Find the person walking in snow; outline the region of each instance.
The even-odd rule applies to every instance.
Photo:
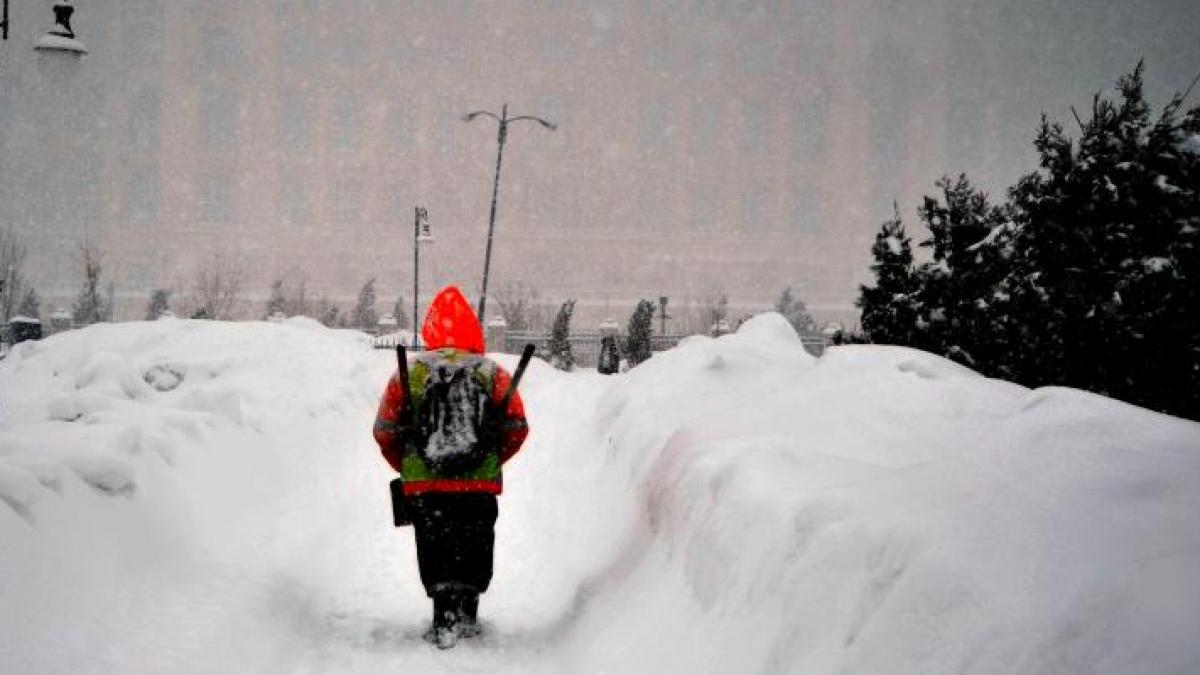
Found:
[[[433,604],[433,621],[424,638],[444,648],[453,646],[458,638],[478,635],[478,597],[488,589],[493,573],[494,524],[497,517],[497,497],[502,491],[502,466],[517,453],[529,432],[520,395],[514,390],[501,410],[513,379],[505,369],[484,355],[484,334],[475,313],[458,288],[449,285],[434,298],[421,331],[426,348],[409,369],[408,382],[402,382],[399,371],[389,379],[380,403],[373,433],[385,459],[402,478],[404,499],[413,522],[420,578]]]

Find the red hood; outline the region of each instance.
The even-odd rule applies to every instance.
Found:
[[[483,354],[485,350],[485,343],[483,331],[479,321],[470,304],[456,286],[450,285],[439,292],[432,302],[421,331],[422,338],[427,349],[438,349],[444,347],[451,347],[477,354]]]

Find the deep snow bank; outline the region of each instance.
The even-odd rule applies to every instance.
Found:
[[[377,396],[365,336],[328,330],[299,319],[287,325],[166,320],[150,323],[99,325],[20,345],[0,364],[0,655],[0,673],[227,672],[264,672],[287,629],[268,619],[287,598],[293,579],[277,572],[279,558],[305,556],[294,521],[299,507],[289,496],[305,490],[315,511],[306,517],[320,523],[323,491],[307,466],[347,442],[327,434],[328,421],[350,414]]]
[[[534,432],[508,471],[497,531],[496,578],[480,609],[488,636],[445,655],[419,641],[429,610],[416,576],[411,539],[387,525],[386,470],[368,435],[375,404],[394,357],[371,349],[365,337],[299,321],[287,324],[174,321],[96,326],[21,345],[0,367],[0,673],[347,673],[459,671],[522,672],[1192,672],[1200,670],[1200,526],[1200,426],[1072,390],[1023,388],[987,379],[929,354],[899,348],[848,347],[810,358],[780,316],[763,315],[721,339],[694,338],[622,376],[559,373],[536,361],[522,386]]]
[[[1200,426],[1073,390],[1025,388],[989,380],[938,357],[908,349],[870,346],[833,348],[818,361],[806,356],[779,315],[763,315],[735,334],[715,340],[698,338],[635,369],[602,401],[599,414],[618,464],[628,472],[644,514],[643,554],[627,575],[607,587],[578,628],[576,663],[591,669],[629,666],[685,672],[1197,672],[1200,664],[1200,430]]]

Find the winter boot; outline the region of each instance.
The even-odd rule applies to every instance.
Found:
[[[480,636],[481,630],[477,617],[479,594],[472,592],[464,592],[458,596],[457,616],[459,637],[472,638]]]
[[[457,601],[454,593],[440,592],[433,595],[433,618],[431,627],[423,636],[425,640],[441,649],[449,649],[456,645],[458,637],[458,616]]]

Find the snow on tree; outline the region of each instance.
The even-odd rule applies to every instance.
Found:
[[[374,287],[376,279],[372,278],[363,285],[359,292],[356,305],[352,310],[349,324],[362,330],[373,331],[378,327],[378,316],[375,309],[376,299],[376,292]]]
[[[857,304],[862,312],[862,328],[873,343],[913,345],[916,327],[918,282],[915,272],[911,241],[905,230],[898,206],[894,205],[894,216],[892,220],[884,222],[872,248],[873,263],[870,268],[876,278],[874,286],[860,286]]]
[[[573,370],[575,362],[569,337],[571,320],[576,301],[572,299],[563,303],[558,312],[554,321],[548,346],[549,357],[551,365],[560,370],[569,371]]]
[[[651,339],[653,330],[652,321],[655,310],[655,304],[649,300],[640,300],[628,322],[625,353],[630,367],[636,366],[650,358],[652,351]]]
[[[1154,120],[1143,94],[1142,64],[1118,82],[1118,95],[1112,99],[1094,96],[1090,117],[1078,118],[1079,140],[1068,137],[1063,124],[1043,118],[1034,143],[1041,165],[1009,190],[1007,204],[995,206],[964,177],[939,180],[940,198],[926,197],[918,213],[932,235],[921,245],[932,249],[931,260],[917,267],[910,286],[903,270],[912,263],[898,218],[885,223],[872,248],[876,286],[859,290],[864,326],[874,339],[911,345],[946,355],[986,374],[1031,386],[1060,385],[1082,388],[1169,413],[1200,419],[1200,187],[1200,156],[1190,148],[1200,132],[1200,107],[1183,112],[1184,96],[1177,95]]]
[[[993,254],[999,243],[984,246],[983,242],[997,240],[1006,227],[1009,217],[1005,208],[992,205],[986,194],[976,188],[963,174],[954,179],[945,176],[935,184],[942,190],[941,198],[926,196],[917,213],[932,234],[921,246],[932,248],[932,259],[916,269],[921,282],[917,305],[918,329],[912,340],[920,347],[938,352],[974,368],[980,368],[994,361],[995,342],[989,311],[997,287],[1007,271],[998,256]]]
[[[1194,108],[1180,118],[1183,96],[1176,96],[1154,121],[1143,93],[1143,66],[1139,63],[1132,73],[1118,80],[1118,96],[1112,100],[1095,95],[1089,119],[1081,120],[1079,141],[1068,138],[1062,125],[1043,119],[1035,145],[1041,158],[1041,170],[1022,178],[1011,194],[1021,226],[1018,242],[1024,265],[1015,269],[1009,291],[1035,331],[1036,354],[1018,374],[1019,381],[1062,384],[1084,388],[1160,410],[1200,419],[1200,193],[1200,160],[1182,146],[1200,127],[1200,109]]]

